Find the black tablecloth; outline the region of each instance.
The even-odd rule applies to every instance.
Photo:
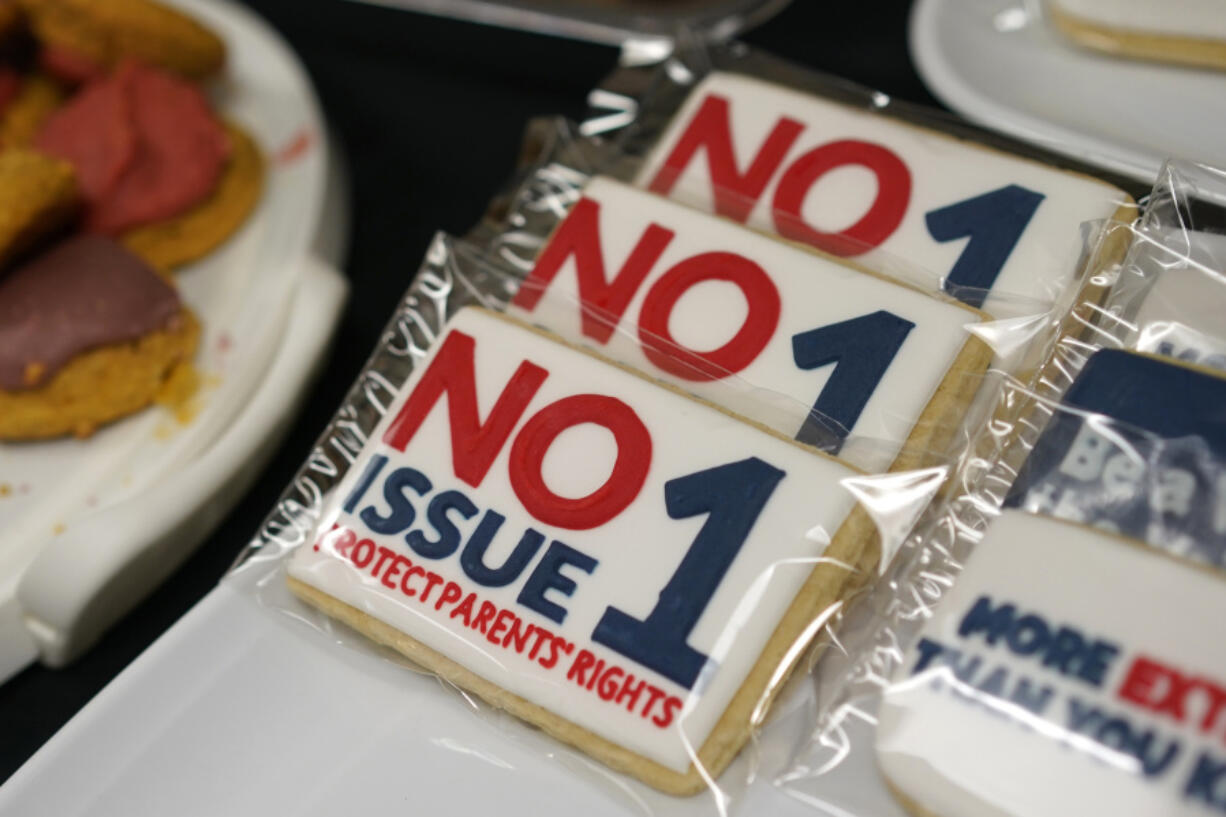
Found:
[[[582,114],[586,94],[614,65],[617,53],[611,48],[435,18],[340,0],[249,0],[295,47],[314,81],[337,142],[347,160],[351,184],[352,243],[344,267],[353,287],[331,357],[303,412],[255,486],[190,560],[83,658],[64,671],[32,666],[0,687],[0,781],[7,778],[91,698],[218,581],[295,472],[361,366],[436,230],[460,233],[472,226],[513,167],[524,123],[530,117],[547,113]],[[907,0],[866,3],[828,3],[817,0],[795,0],[786,11],[743,38],[758,47],[911,101],[935,104],[915,73],[906,48]]]

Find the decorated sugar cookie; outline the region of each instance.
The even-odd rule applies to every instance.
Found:
[[[594,178],[550,238],[510,306],[511,312],[807,444],[815,445],[869,471],[912,466],[924,452],[937,451],[961,417],[989,361],[991,352],[967,330],[984,319],[982,313],[951,300],[942,300],[802,248],[789,245],[662,198],[604,178]]]
[[[882,773],[903,804],[915,815],[950,817],[1082,817],[1086,815],[1189,817],[1222,813],[1226,806],[1226,651],[1216,631],[1226,611],[1226,585],[1220,575],[1102,531],[1008,510],[992,524],[894,674],[879,711],[876,751]]]
[[[1226,18],[1219,0],[1166,0],[1159,2],[1144,0],[1048,0],[1047,11],[1057,29],[1077,44],[1109,54],[1191,65],[1226,69]]]
[[[1079,227],[1084,221],[1133,217],[1133,202],[1126,193],[1100,181],[1013,156],[874,113],[858,110],[745,76],[717,71],[700,81],[644,163],[636,184],[740,223],[881,269],[893,260],[921,267],[942,278],[951,293],[996,315],[998,309],[1034,309],[1055,299],[1075,277],[1081,245]]]
[[[1184,555],[1226,565],[1226,380],[1219,373],[1154,356],[1104,349],[1092,355],[1034,445],[1006,500],[1006,504],[1119,532]]]
[[[706,785],[703,774],[718,775],[747,740],[753,709],[769,701],[819,613],[838,600],[871,557],[869,526],[839,482],[857,471],[834,460],[495,314],[470,308],[456,314],[415,370],[324,510],[316,539],[296,551],[287,567],[293,592],[380,642],[618,770],[672,793],[694,793]]]

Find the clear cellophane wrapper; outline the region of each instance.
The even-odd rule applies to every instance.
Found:
[[[1012,438],[1000,431],[1044,392],[1044,377],[1069,334],[1070,306],[1100,292],[1103,266],[1118,262],[1121,235],[1111,223],[1084,225],[1087,244],[1068,288],[1036,294],[994,289],[991,315],[964,304],[984,304],[988,294],[884,251],[874,252],[870,266],[762,235],[728,241],[765,241],[851,276],[868,276],[967,313],[952,336],[975,354],[956,357],[940,387],[956,399],[919,414],[884,406],[872,433],[863,433],[767,376],[726,369],[630,309],[623,314],[532,278],[542,254],[593,184],[624,182],[639,159],[628,141],[594,137],[590,126],[541,119],[531,127],[525,164],[481,224],[462,240],[437,236],[375,350],[336,415],[229,577],[305,637],[330,645],[338,659],[358,664],[374,653],[405,665],[405,684],[442,682],[518,747],[548,756],[640,813],[725,813],[739,806],[749,788],[795,778],[796,750],[818,731],[818,711],[829,710],[826,678],[852,663],[868,625],[847,626],[848,610],[869,610],[879,591],[853,606],[869,589],[895,583],[919,547],[911,529],[927,531],[951,497],[959,497],[983,456],[984,434]],[[739,596],[716,605],[733,613],[690,623],[704,679],[677,684],[628,659],[568,637],[557,618],[559,603],[573,599],[573,621],[616,608],[627,618],[647,623],[654,604],[684,584],[675,573],[646,570],[637,610],[626,614],[613,599],[579,601],[601,558],[585,550],[586,535],[558,527],[490,544],[490,532],[513,515],[502,505],[480,516],[483,500],[446,473],[446,425],[433,428],[442,445],[433,458],[384,466],[393,427],[403,427],[408,405],[458,321],[466,328],[492,322],[520,341],[502,344],[503,380],[479,386],[479,423],[516,367],[516,343],[585,362],[568,370],[595,392],[616,380],[672,406],[679,425],[716,459],[733,457],[711,441],[757,435],[763,450],[797,458],[796,473],[816,469],[803,489],[821,499],[785,499],[782,526],[725,593]],[[408,481],[386,490],[417,491],[422,512],[404,511],[404,519],[427,517],[425,506],[445,493],[463,519],[445,556],[442,526],[413,541],[360,527],[362,506],[393,469]],[[297,553],[313,547],[343,562],[343,609],[326,614],[286,589]],[[756,619],[782,623],[743,684],[720,687],[715,671],[747,661],[735,651],[752,637]],[[671,491],[695,470],[642,490],[660,492],[672,520],[717,513],[719,502],[687,509]],[[714,715],[736,706],[745,722],[712,745]],[[519,564],[508,584],[481,571],[483,553],[489,563]],[[468,604],[477,622],[484,602],[501,623],[497,639],[461,609]],[[526,658],[528,626],[552,656]],[[681,551],[697,542],[693,525],[667,539]],[[602,733],[602,716],[615,721],[629,711],[636,722]],[[869,92],[842,90],[874,109],[887,104]],[[372,517],[394,517],[398,505],[370,502]],[[408,643],[382,625],[394,617],[413,636]],[[517,608],[535,574],[540,573],[529,609]],[[424,605],[416,579],[426,581],[437,596]],[[423,482],[404,473],[443,467]],[[482,529],[484,550],[464,556]],[[648,737],[635,734],[644,721],[658,721]],[[751,231],[711,217],[716,229]],[[711,462],[700,473],[749,461]],[[720,190],[721,201],[735,203],[738,190]],[[457,620],[487,638],[466,638]],[[704,707],[705,696],[733,701]],[[603,326],[594,342],[584,326]],[[673,748],[656,752],[663,733]],[[544,608],[556,625],[534,618]],[[644,755],[660,767],[642,771]],[[514,767],[514,751],[497,761]],[[710,597],[722,591],[707,578]],[[826,91],[838,85],[810,79]]]
[[[1056,536],[1102,536],[1105,549],[1153,563],[1153,587],[1123,586],[1109,559],[1099,575],[1083,575],[1078,560],[1045,566],[1053,577],[1063,570],[1083,585],[1052,604],[1073,604],[1069,597],[1116,598],[1143,618],[1181,603],[1180,591],[1208,577],[1215,583],[1226,563],[1223,426],[1210,409],[1196,408],[1198,394],[1213,394],[1226,365],[1220,316],[1226,300],[1226,173],[1200,164],[1168,162],[1136,223],[1107,223],[1086,243],[1094,278],[1086,282],[1032,380],[1004,377],[988,421],[971,434],[946,494],[926,510],[881,578],[844,620],[837,649],[829,650],[813,676],[817,728],[794,751],[776,782],[821,813],[844,815],[964,814],[990,812],[1025,817],[1096,802],[1113,813],[1196,814],[1213,805],[1210,776],[1216,756],[1196,743],[1205,733],[1152,715],[1161,707],[1139,693],[1138,677],[1158,696],[1189,682],[1174,670],[1105,639],[1096,642],[1108,657],[1090,680],[1106,691],[1117,683],[1115,708],[1094,708],[1084,700],[1086,686],[1061,686],[1059,661],[1035,662],[1010,681],[984,680],[999,649],[995,640],[977,642],[974,616],[954,617],[978,589],[994,587],[990,571],[1004,562],[1009,530],[1033,524]],[[962,709],[1008,727],[1009,745],[985,745],[964,729]],[[1017,573],[1018,616],[1043,580]],[[925,717],[952,700],[954,721],[934,732]],[[1019,704],[1018,683],[1056,690],[1051,697]],[[984,763],[950,761],[952,746]],[[1217,647],[1204,641],[1203,660],[1220,662]],[[1212,711],[1189,705],[1208,730]],[[969,564],[975,568],[969,584],[954,592]],[[955,654],[934,633],[960,640]],[[1079,634],[1070,613],[1058,623]],[[1066,766],[1068,784],[1051,772]]]

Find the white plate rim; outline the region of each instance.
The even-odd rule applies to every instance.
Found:
[[[1032,116],[1009,106],[1001,104],[975,91],[952,66],[939,45],[938,25],[948,0],[916,0],[910,15],[908,37],[910,51],[918,72],[927,87],[944,103],[976,123],[1018,137],[1093,165],[1117,172],[1143,182],[1152,182],[1165,158],[1154,153],[1132,150],[1052,121]]]

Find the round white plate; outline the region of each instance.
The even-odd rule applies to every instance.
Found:
[[[323,220],[328,164],[325,126],[310,81],[291,50],[265,23],[240,6],[221,0],[175,0],[175,4],[207,24],[227,41],[228,75],[212,96],[220,112],[252,133],[266,154],[267,170],[262,202],[240,232],[213,254],[178,273],[182,296],[204,324],[196,365],[204,381],[190,418],[177,418],[157,407],[102,429],[89,439],[0,445],[0,679],[26,662],[35,645],[52,664],[67,660],[140,597],[207,534],[206,521],[219,522],[224,508],[217,505],[217,488],[248,465],[265,439],[257,435],[243,445],[223,444],[228,461],[214,464],[207,478],[194,467],[250,420],[250,405],[265,405],[265,419],[287,413],[305,382],[281,385],[281,394],[261,394],[262,385],[276,377],[269,364],[311,363],[323,353],[323,342],[283,349],[289,314],[300,279],[309,267],[313,240]],[[333,273],[329,303],[314,299],[319,336],[328,338],[345,289]],[[188,480],[196,489],[170,499],[163,494]]]
[[[1101,55],[1069,45],[1044,21],[1038,0],[917,0],[911,13],[910,38],[912,56],[925,83],[945,104],[977,123],[1152,184],[1164,159],[1188,159],[1226,167],[1226,72],[1182,68]]]

